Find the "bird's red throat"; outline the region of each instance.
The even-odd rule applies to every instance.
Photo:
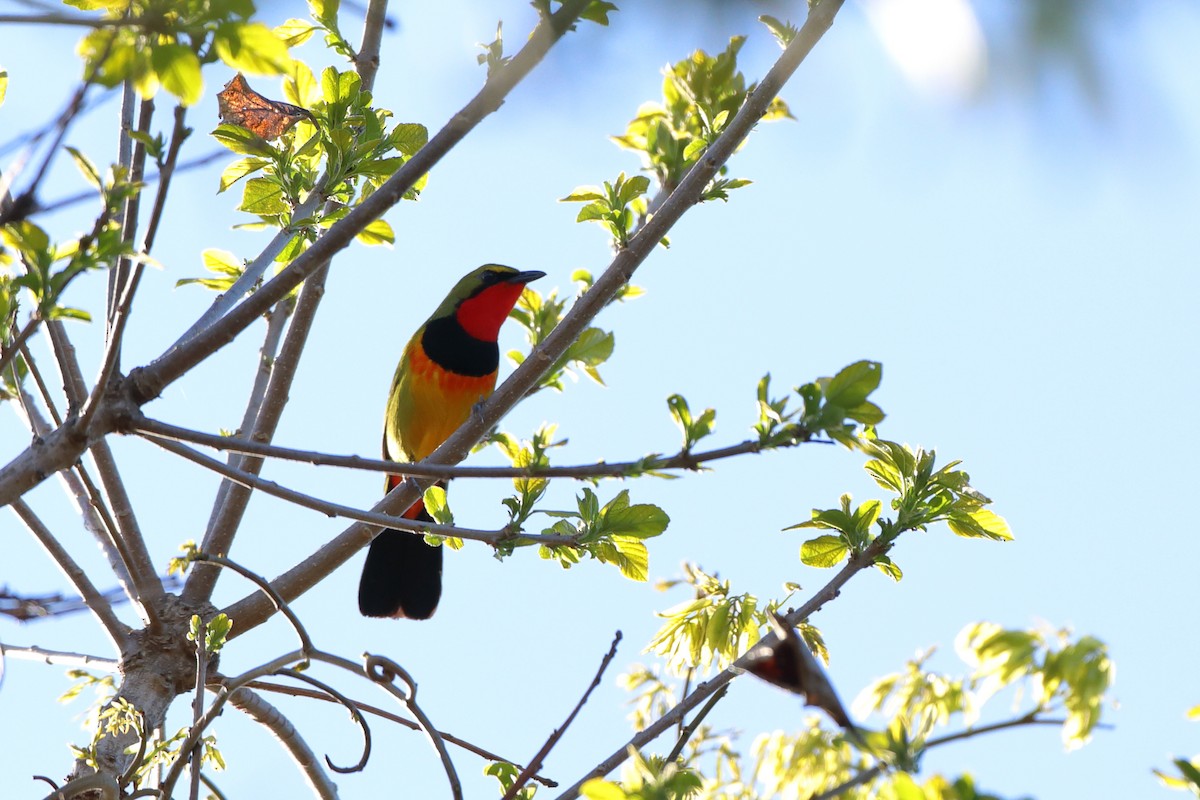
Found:
[[[500,327],[519,298],[525,286],[523,283],[500,283],[489,287],[461,303],[456,310],[456,319],[465,331],[472,337],[482,341],[496,341]]]

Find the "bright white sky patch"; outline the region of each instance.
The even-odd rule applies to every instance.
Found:
[[[942,99],[959,100],[972,96],[981,86],[986,73],[987,52],[984,37],[974,12],[967,0],[861,0],[868,19],[879,37],[886,51],[908,79],[919,91]]]

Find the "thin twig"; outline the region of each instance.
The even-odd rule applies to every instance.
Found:
[[[825,440],[808,439],[808,433],[798,428],[793,442],[769,448],[757,440],[747,440],[733,445],[702,452],[681,451],[671,456],[652,456],[637,460],[554,467],[481,467],[424,463],[401,463],[352,455],[329,454],[262,443],[241,437],[203,433],[145,417],[140,417],[133,422],[134,430],[160,438],[195,443],[221,451],[246,453],[321,466],[331,466],[412,477],[441,479],[460,478],[490,478],[507,479],[530,478],[564,478],[575,479],[622,478],[637,474],[669,470],[695,470],[705,463],[743,455],[757,454],[769,449],[780,449],[804,443],[825,443]]]
[[[159,182],[150,216],[148,220],[141,250],[142,254],[147,255],[151,252],[162,217],[169,188],[176,169],[178,158],[183,143],[192,131],[184,125],[187,109],[181,103],[174,108],[174,124],[166,156],[157,175]],[[147,178],[141,177],[142,182],[146,182]]]
[[[224,148],[220,148],[203,155],[178,164],[173,171],[175,175],[195,170],[228,157],[229,151]],[[89,190],[66,196],[54,201],[37,205],[40,213],[49,213],[87,201],[95,197],[95,190]],[[164,177],[160,171],[145,177],[144,181],[147,185],[155,183]]]
[[[58,476],[70,501],[80,516],[85,529],[96,541],[105,555],[114,573],[124,586],[128,595],[132,600],[132,583],[125,565],[125,558],[117,542],[116,527],[103,501],[83,466],[79,461],[69,469],[60,471]],[[39,440],[50,432],[50,426],[33,404],[23,403],[13,407],[25,414],[25,421],[35,438]]]
[[[417,686],[410,674],[394,661],[381,656],[365,654],[363,669],[368,678],[402,701],[413,715],[428,740],[439,756],[450,784],[451,794],[454,800],[463,800],[461,783],[441,735],[425,713],[416,702]],[[407,692],[395,686],[394,681],[398,678],[406,684]]]
[[[91,446],[91,451],[110,505],[115,528],[110,524],[113,544],[118,552],[131,588],[131,598],[139,608],[142,618],[157,626],[157,609],[163,593],[163,588],[134,514],[131,503],[110,448],[104,439],[96,439]],[[75,410],[86,392],[76,353],[60,320],[52,320],[47,323],[47,329],[64,381],[64,389]],[[104,517],[108,512],[94,486],[84,471],[81,462],[76,468],[88,489],[93,504]]]
[[[108,275],[108,312],[106,318],[106,345],[99,373],[91,392],[79,415],[79,427],[86,431],[99,406],[100,400],[108,390],[110,382],[119,371],[123,337],[134,294],[139,283],[144,265],[139,259],[135,264],[128,256],[122,256]],[[144,172],[146,149],[143,139],[136,140],[129,153],[132,136],[123,119],[120,147],[121,166],[125,167],[131,184],[140,184]],[[136,233],[140,208],[140,192],[135,192],[125,199],[121,223],[122,242],[128,247],[132,248]],[[155,106],[152,98],[142,99],[140,106],[138,133],[144,137],[148,136]],[[126,80],[126,97],[122,112],[132,107],[133,91],[132,80]]]
[[[968,729],[944,736],[927,740],[921,749],[925,750],[980,735],[1027,725],[1063,725],[1067,720],[1039,718],[1035,710],[1021,716],[1005,721]],[[886,769],[885,765],[877,764],[859,773],[848,781],[819,794],[813,796],[808,800],[832,800],[851,789],[868,783],[881,775]]]
[[[419,534],[433,534],[482,542],[495,545],[506,539],[539,543],[549,546],[578,547],[575,537],[565,535],[513,533],[504,529],[496,530],[479,530],[409,519],[401,516],[365,511],[335,503],[324,501],[228,466],[223,463],[169,440],[149,438],[151,442],[166,450],[203,466],[236,482],[332,517],[343,517],[376,527],[391,528]]]
[[[117,524],[117,537],[129,560],[130,573],[137,591],[136,603],[151,628],[159,625],[159,610],[164,592],[133,509],[108,441],[102,438],[92,445],[91,453]]]
[[[206,553],[199,553],[194,556],[195,561],[215,564],[234,571],[259,587],[263,592],[269,596],[278,609],[288,620],[296,632],[301,644],[301,653],[313,653],[316,649],[306,629],[292,609],[265,579],[240,564],[225,557]]]
[[[525,769],[522,770],[503,796],[501,800],[512,800],[535,772],[540,768],[546,757],[561,738],[589,698],[592,692],[599,686],[604,673],[614,658],[623,635],[617,630],[609,650],[603,659],[591,683],[561,726],[555,729]]]
[[[197,725],[203,716],[204,712],[205,691],[208,660],[206,641],[207,625],[201,617],[195,639],[196,659],[196,668],[195,691],[193,701],[193,728]],[[199,800],[200,776],[202,765],[202,743],[198,738],[190,752],[190,800]]]
[[[51,559],[73,585],[107,633],[117,651],[121,653],[128,642],[131,631],[116,615],[111,603],[95,586],[87,574],[56,539],[48,528],[23,500],[16,500],[11,505],[12,509],[44,548]]]
[[[61,617],[70,614],[89,610],[86,602],[80,596],[57,593],[36,596],[19,595],[0,588],[0,615],[23,622],[29,622]],[[115,606],[130,601],[123,586],[101,592],[101,596]],[[164,585],[175,585],[175,579],[169,576],[164,581]]]
[[[21,354],[27,366],[29,373],[33,378],[52,421],[56,427],[62,425],[62,418],[41,372],[35,360],[27,347],[21,346]]]
[[[212,702],[199,720],[193,724],[179,746],[178,753],[183,754],[190,753],[203,736],[204,732],[220,714],[226,704],[237,690],[250,682],[271,674],[292,664],[306,659],[307,655],[300,651],[292,651],[232,678],[225,679]],[[163,798],[170,796],[189,759],[181,755],[173,762],[161,784]]]
[[[248,405],[246,417],[251,421],[247,436],[255,440],[270,441],[274,436],[290,393],[290,389],[324,290],[323,269],[306,282],[298,298],[278,357],[272,360],[269,377],[257,408],[253,397]],[[251,497],[253,486],[239,481],[224,481],[219,491],[202,544],[203,548],[212,552],[229,552]],[[212,595],[218,576],[216,572],[200,567],[189,577],[183,593],[184,599],[190,602],[207,601]],[[240,456],[229,460],[230,468],[257,478],[264,462],[260,457]],[[290,301],[286,299],[275,306],[276,310]]]
[[[254,431],[272,375],[281,340],[294,306],[294,300],[289,297],[274,306],[267,315],[267,325],[259,355],[257,367],[238,433],[245,436],[253,435]],[[214,530],[221,526],[223,517],[227,512],[229,494],[237,484],[226,479],[220,482],[205,531],[205,539],[208,540]],[[226,462],[231,468],[241,468],[243,460],[238,454],[231,453]],[[200,596],[211,592],[211,588],[203,591],[196,585],[191,592]],[[211,586],[216,577],[204,581]]]
[[[332,686],[296,669],[279,670],[275,675],[282,677],[289,677],[316,687],[329,698],[346,708],[360,728],[364,739],[363,750],[358,762],[352,767],[338,767],[326,754],[325,761],[328,767],[336,772],[344,774],[362,771],[365,767],[370,757],[372,746],[372,741],[370,729],[365,718],[354,702]]]
[[[715,706],[728,692],[729,686],[727,683],[711,696],[706,703],[694,717],[682,728],[675,745],[665,759],[665,763],[672,763],[681,755],[682,751],[700,724]]]
[[[19,646],[7,645],[0,641],[0,658],[13,658],[32,661],[40,661],[48,665],[82,666],[95,667],[115,672],[119,667],[119,660],[66,651],[51,650],[35,646]]]

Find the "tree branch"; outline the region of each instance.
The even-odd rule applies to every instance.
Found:
[[[152,624],[157,624],[159,603],[163,590],[110,448],[104,438],[97,438],[91,444],[91,451],[112,510],[116,528],[112,532],[112,541],[120,555],[131,588],[131,598],[138,607],[142,617]],[[81,397],[84,384],[75,351],[60,321],[52,320],[47,323],[47,330],[63,373],[64,387],[71,398]],[[99,509],[104,509],[94,488],[89,486],[90,492]],[[80,474],[86,485],[91,483],[80,466]]]
[[[336,786],[322,768],[316,754],[300,735],[293,724],[276,708],[254,691],[244,687],[231,693],[229,702],[236,708],[270,731],[290,755],[316,796],[322,800],[336,800],[338,796]]]
[[[21,499],[11,504],[12,509],[36,538],[50,557],[71,583],[108,634],[118,653],[122,652],[129,639],[130,629],[116,615],[111,603],[95,586],[85,572],[58,541],[27,504]]]

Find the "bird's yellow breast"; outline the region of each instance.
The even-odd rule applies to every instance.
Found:
[[[418,461],[429,455],[469,417],[474,406],[493,392],[496,381],[496,372],[477,377],[460,375],[447,370],[431,360],[422,348],[419,335],[408,343],[393,381],[393,390],[389,397],[385,434],[385,457],[398,461]]]

